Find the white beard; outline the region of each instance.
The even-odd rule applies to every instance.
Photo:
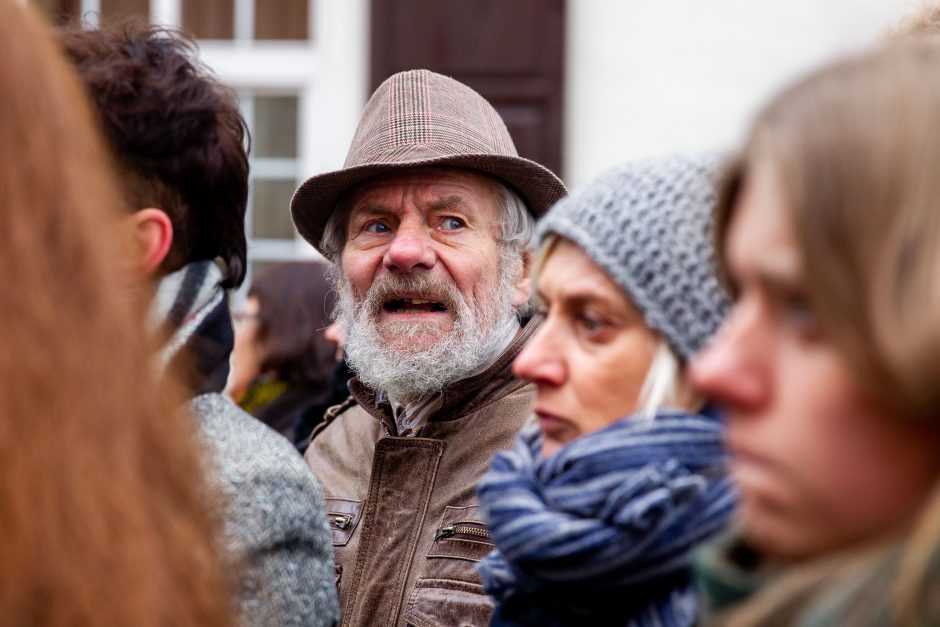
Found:
[[[500,350],[506,327],[516,315],[512,302],[516,271],[521,264],[501,263],[498,285],[470,304],[453,283],[422,273],[389,276],[372,284],[364,299],[357,300],[345,275],[338,268],[335,280],[337,293],[336,317],[345,331],[345,352],[347,361],[362,383],[371,389],[384,391],[390,399],[401,404],[406,404],[476,372]],[[378,322],[384,302],[396,293],[423,294],[446,305],[453,318],[452,328],[443,331],[424,349],[402,340],[428,336],[429,325],[420,321]]]

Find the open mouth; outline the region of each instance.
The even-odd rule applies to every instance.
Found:
[[[447,307],[441,302],[426,299],[416,298],[390,299],[383,304],[383,310],[390,313],[407,314],[434,313],[447,311]]]

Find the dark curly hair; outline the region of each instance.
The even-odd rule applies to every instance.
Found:
[[[238,287],[245,277],[247,255],[244,222],[248,191],[247,129],[233,92],[221,84],[197,58],[195,42],[177,31],[149,26],[137,20],[83,31],[77,25],[57,30],[57,40],[76,68],[90,95],[101,123],[122,170],[121,174],[130,210],[158,207],[168,215],[174,228],[173,244],[161,268],[167,274],[192,261],[221,257],[228,266],[227,287]]]

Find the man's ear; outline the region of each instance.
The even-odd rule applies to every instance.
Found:
[[[131,244],[128,248],[128,263],[132,272],[147,277],[151,276],[163,262],[169,253],[173,240],[173,228],[170,219],[163,210],[155,208],[145,208],[137,211],[126,220],[130,236]]]
[[[512,303],[514,307],[519,308],[529,301],[532,291],[531,278],[535,257],[535,252],[527,248],[522,254],[522,267],[520,275],[516,281],[514,294]]]

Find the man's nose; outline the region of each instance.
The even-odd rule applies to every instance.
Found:
[[[730,409],[748,410],[758,407],[768,399],[771,392],[768,365],[765,361],[773,357],[767,353],[772,348],[762,339],[756,307],[749,303],[739,303],[734,308],[719,332],[712,340],[689,364],[687,375],[692,385],[704,394]]]
[[[402,273],[409,273],[419,266],[428,269],[432,268],[436,262],[436,253],[430,236],[417,227],[403,226],[396,233],[387,250],[383,260],[385,267],[391,270],[396,270]]]

